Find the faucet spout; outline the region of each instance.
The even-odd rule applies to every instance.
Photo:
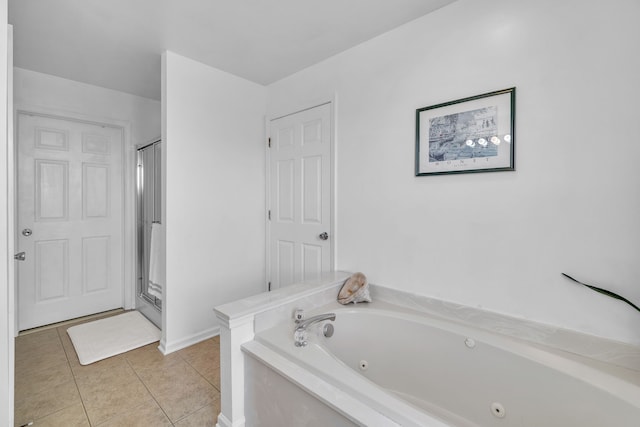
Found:
[[[303,320],[297,323],[296,331],[302,331],[307,329],[307,327],[313,324],[327,320],[334,321],[336,316],[335,313],[328,313],[324,314],[317,315],[305,320]]]
[[[306,331],[308,327],[316,323],[328,320],[335,321],[336,316],[335,313],[327,313],[314,316],[308,319],[297,322],[294,334],[295,345],[298,347],[303,347],[307,345],[307,338]]]

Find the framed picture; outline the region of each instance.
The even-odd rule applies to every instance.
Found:
[[[515,87],[422,108],[416,110],[416,141],[415,174],[419,176],[460,173],[506,171],[515,171],[514,157]]]

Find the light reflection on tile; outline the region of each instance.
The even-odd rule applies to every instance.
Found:
[[[150,426],[157,427],[173,426],[162,410],[155,401],[153,401],[148,403],[134,407],[130,410],[121,413],[115,416],[104,423],[100,424],[100,427],[118,427],[122,426],[133,427],[146,427]]]
[[[34,424],[40,427],[89,427],[90,425],[82,403],[77,403],[73,405],[39,419]]]
[[[214,427],[216,424],[218,416],[220,412],[220,402],[218,399],[214,404],[205,406],[194,413],[183,418],[174,424],[177,427]]]
[[[90,390],[83,391],[82,399],[90,421],[93,426],[105,421],[123,412],[128,411],[137,406],[145,404],[151,404],[153,400],[146,388],[138,378],[133,379],[135,380],[129,382],[115,385],[106,384],[101,387],[97,387]]]
[[[69,381],[59,385],[52,389],[46,389],[35,392],[31,394],[19,401],[16,400],[14,417],[17,425],[22,425],[34,420],[39,419],[73,405],[81,402],[79,393],[73,381]]]
[[[208,405],[215,405],[220,399],[220,392],[208,383],[200,384],[189,390],[183,389],[173,392],[157,396],[157,401],[172,421],[175,422],[187,416]]]
[[[69,365],[66,361],[60,364],[40,370],[32,371],[16,376],[15,381],[15,398],[16,402],[21,401],[34,394],[40,391],[54,388],[68,382],[73,381],[73,376]]]

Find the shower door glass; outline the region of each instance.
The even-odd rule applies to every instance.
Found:
[[[137,166],[138,170],[137,179],[137,276],[138,280],[137,287],[138,298],[142,299],[160,310],[162,306],[162,300],[148,293],[148,289],[151,229],[153,222],[161,222],[161,145],[158,141],[137,150]]]

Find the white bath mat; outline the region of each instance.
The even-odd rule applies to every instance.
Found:
[[[86,365],[160,340],[161,333],[159,329],[137,311],[132,311],[115,316],[71,327],[67,331],[73,344],[81,364]]]

